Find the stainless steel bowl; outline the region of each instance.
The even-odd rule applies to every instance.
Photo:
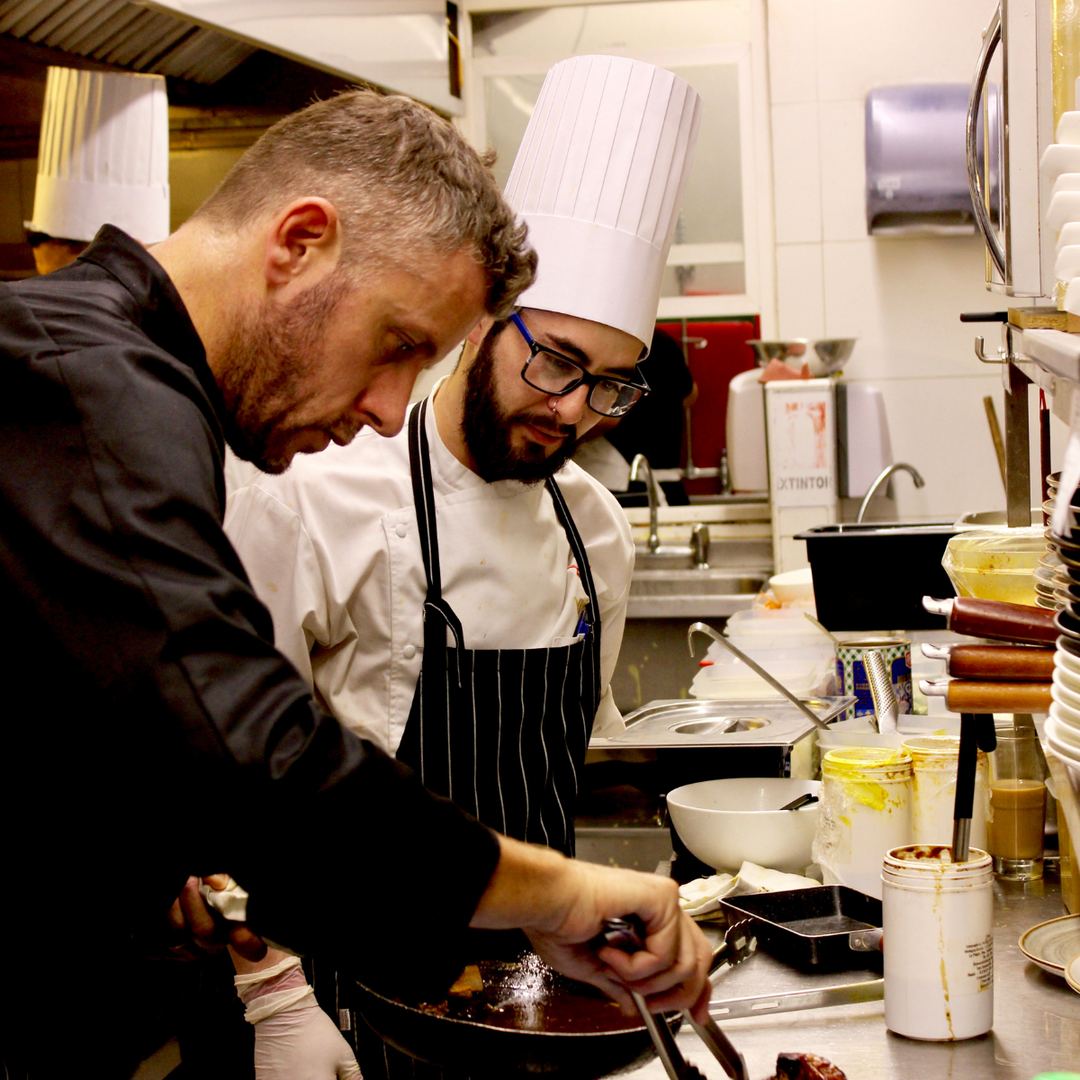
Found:
[[[784,341],[767,341],[754,339],[747,342],[755,351],[759,366],[764,366],[772,359],[787,360],[803,356],[806,352],[809,343],[808,339],[792,339]]]
[[[840,339],[824,339],[813,342],[814,349],[824,370],[824,374],[832,374],[840,371],[852,353],[857,338],[842,338]]]

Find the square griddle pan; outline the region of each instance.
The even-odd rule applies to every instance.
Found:
[[[863,932],[880,928],[882,924],[882,903],[878,899],[844,886],[831,885],[769,893],[762,893],[723,899],[721,904],[730,922],[749,918],[759,946],[778,959],[806,971],[817,972],[881,967],[882,953],[864,939]]]

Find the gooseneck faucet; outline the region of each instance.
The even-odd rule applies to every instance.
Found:
[[[649,553],[655,553],[660,545],[658,530],[658,517],[659,493],[658,486],[651,467],[646,457],[641,454],[636,454],[631,462],[629,478],[631,482],[638,481],[640,471],[645,473],[644,481],[646,485],[647,491],[649,514],[649,532],[647,542],[647,549]]]
[[[896,472],[905,471],[911,475],[916,489],[920,489],[925,486],[925,481],[919,472],[912,465],[902,462],[892,464],[883,470],[872,483],[860,506],[855,523],[862,523],[870,502],[884,483],[888,481]]]

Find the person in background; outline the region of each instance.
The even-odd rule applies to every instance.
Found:
[[[3,651],[6,697],[0,788],[6,855],[0,893],[7,976],[0,1008],[0,1057],[9,1078],[66,1076],[81,1061],[101,1078],[130,1076],[136,1055],[131,1025],[143,999],[134,966],[189,878],[227,869],[248,894],[243,917],[253,931],[305,953],[317,953],[402,994],[444,989],[454,977],[467,927],[525,928],[538,951],[559,970],[597,984],[629,1008],[628,984],[648,995],[650,1008],[707,1007],[707,943],[679,909],[673,882],[587,865],[495,833],[424,790],[414,774],[322,712],[293,668],[272,646],[272,624],[223,531],[225,444],[266,471],[283,471],[296,455],[347,442],[366,424],[389,436],[399,431],[415,374],[448,353],[484,315],[504,318],[533,276],[534,256],[478,156],[444,120],[410,100],[357,91],[312,106],[269,129],[186,225],[150,250],[109,225],[75,263],[46,276],[0,286],[0,353],[9,386],[0,409],[0,604],[17,632]],[[636,912],[647,925],[646,950],[632,956],[588,946],[606,918]],[[418,864],[440,888],[401,889]],[[437,955],[414,929],[428,919],[440,928]],[[92,962],[72,949],[93,941]]]
[[[416,768],[428,789],[447,796],[501,832],[573,854],[575,805],[589,737],[623,729],[609,686],[621,642],[633,562],[633,544],[625,515],[607,491],[568,460],[580,439],[599,421],[625,416],[647,398],[637,366],[652,336],[662,271],[696,135],[701,99],[685,82],[649,64],[608,57],[580,57],[557,65],[548,74],[507,184],[506,197],[529,229],[539,257],[538,275],[510,319],[488,316],[469,334],[460,363],[411,414],[407,430],[387,441],[365,432],[351,444],[298,462],[283,476],[259,476],[228,494],[225,527],[274,621],[276,642],[339,721]],[[323,1075],[333,1076],[343,1050],[329,1020],[307,1001],[295,1005],[296,1020],[255,1025],[260,1080],[306,1074],[322,1052]],[[413,1061],[369,1039],[359,1055],[365,1077],[412,1075]],[[250,993],[260,969],[275,985],[288,958],[273,952],[261,965],[239,964],[242,993]]]
[[[650,388],[649,396],[627,417],[607,420],[596,426],[573,459],[609,489],[621,496],[631,490],[630,465],[637,454],[643,454],[655,470],[679,469],[683,462],[685,411],[696,402],[697,389],[681,348],[665,331],[658,328],[653,333],[649,356],[641,363],[641,371]],[[665,480],[660,482],[663,500],[672,505],[688,502],[681,480]],[[644,483],[636,481],[634,491],[644,491]],[[622,497],[623,505],[632,505],[628,498]],[[648,500],[641,497],[641,506]]]
[[[170,192],[168,182],[169,131],[166,81],[163,76],[50,67],[47,71],[32,221],[23,222],[39,276],[50,273],[75,261],[105,223],[113,224],[145,244],[155,244],[169,235]]]

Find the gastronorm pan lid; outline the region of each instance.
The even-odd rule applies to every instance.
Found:
[[[665,699],[653,701],[625,716],[626,731],[611,737],[594,739],[591,745],[649,747],[712,746],[742,745],[759,746],[791,746],[815,728],[796,706],[780,698],[756,698],[752,699]],[[837,717],[856,701],[853,696],[811,698],[805,700],[825,723]]]

